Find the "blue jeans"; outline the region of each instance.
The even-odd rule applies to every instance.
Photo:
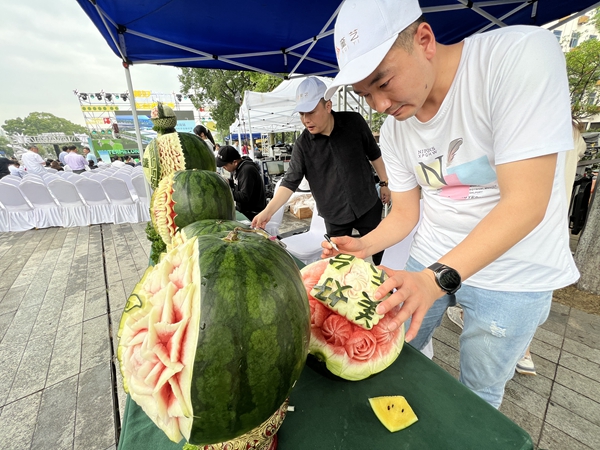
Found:
[[[417,336],[410,343],[419,350],[425,346],[441,322],[446,309],[459,303],[463,309],[464,328],[460,337],[460,372],[459,381],[497,409],[500,405],[504,394],[505,385],[513,376],[516,365],[530,344],[537,328],[547,319],[551,307],[552,291],[538,292],[515,292],[493,291],[464,285],[453,295],[445,295],[437,300],[426,314]],[[424,266],[410,257],[405,270],[415,272],[423,270]]]

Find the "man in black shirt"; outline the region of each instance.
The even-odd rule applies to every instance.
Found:
[[[235,202],[236,202],[236,209],[246,216],[251,221],[266,205],[265,187],[262,177],[256,164],[248,157],[242,157],[234,147],[230,146],[222,146],[216,156],[216,163],[217,167],[221,167],[233,174],[234,178],[229,180]]]
[[[0,179],[4,177],[5,176],[10,175],[9,166],[15,164],[15,161],[12,160],[5,157],[0,157]]]
[[[305,129],[294,145],[289,168],[280,187],[269,204],[253,221],[252,226],[264,227],[276,211],[287,202],[305,176],[308,181],[320,215],[324,218],[328,234],[332,236],[351,235],[353,229],[364,235],[375,229],[382,219],[382,201],[387,204],[391,194],[387,185],[387,175],[379,148],[366,122],[360,114],[353,112],[333,112],[331,102],[322,99],[327,86],[315,77],[309,77],[299,85],[296,95],[297,105],[295,111],[299,112]],[[381,201],[377,194],[376,185],[371,168],[371,163],[380,179]],[[374,264],[380,264],[383,252],[373,255]]]

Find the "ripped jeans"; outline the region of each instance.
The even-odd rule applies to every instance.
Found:
[[[464,328],[460,337],[460,372],[459,381],[497,409],[500,405],[504,394],[505,384],[513,377],[516,365],[530,344],[538,326],[545,322],[550,312],[553,291],[537,292],[514,292],[494,291],[463,285],[456,294],[443,296],[436,301],[426,314],[418,334],[411,342],[414,347],[420,350],[426,345],[441,322],[447,308],[459,304],[463,307]],[[424,266],[410,257],[405,270],[414,272],[423,270]],[[408,327],[410,320],[404,325]]]

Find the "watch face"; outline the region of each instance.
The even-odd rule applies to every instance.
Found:
[[[453,269],[449,268],[448,269],[442,270],[439,275],[439,282],[442,287],[447,290],[451,291],[459,287],[461,283],[461,278],[457,271]]]

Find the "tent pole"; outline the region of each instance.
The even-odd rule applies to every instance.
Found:
[[[255,159],[254,150],[254,143],[252,131],[251,119],[249,110],[247,110],[248,112],[248,125],[249,131],[248,129],[250,140],[250,147],[248,150],[249,155],[253,161]]]
[[[128,63],[123,62],[123,66],[125,70],[126,78],[129,94],[129,99],[132,112],[133,120],[135,129],[138,148],[140,159],[143,166],[143,155],[144,151],[141,136],[141,132],[138,120],[135,97]],[[150,187],[148,182],[145,183],[146,189],[146,196],[150,201],[151,197]]]

